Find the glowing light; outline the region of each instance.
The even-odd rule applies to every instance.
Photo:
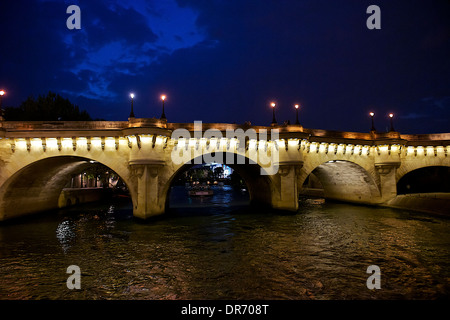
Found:
[[[419,155],[424,155],[425,153],[425,148],[422,146],[417,146],[416,148],[418,156]]]
[[[32,148],[42,147],[42,140],[39,138],[34,138],[30,140],[30,144]]]
[[[185,146],[186,145],[186,141],[185,138],[180,138],[178,139],[178,143],[177,145],[181,148]]]
[[[101,146],[101,144],[102,142],[100,137],[92,137],[91,139],[91,143],[92,147],[96,147],[100,148]]]
[[[63,148],[71,148],[72,146],[72,139],[70,138],[64,138],[61,140],[61,144]]]
[[[390,113],[389,116],[391,118],[393,118],[394,114],[392,113]]]
[[[153,135],[143,134],[141,135],[139,135],[140,140],[142,144],[148,144],[152,142]]]
[[[163,137],[161,136],[157,136],[155,141],[155,145],[160,146],[163,144]]]
[[[288,139],[288,146],[295,147],[297,146],[298,142],[298,140],[296,139]]]
[[[77,137],[76,139],[76,143],[77,147],[83,146],[87,146],[87,139],[84,137]]]
[[[27,144],[25,139],[20,138],[15,141],[16,148],[20,150],[26,150],[27,148]]]
[[[135,95],[133,94],[135,93],[130,93],[130,97],[133,99]]]
[[[53,149],[57,149],[58,145],[57,140],[56,138],[47,138],[46,144],[48,149],[50,150]]]
[[[0,90],[0,96],[2,96],[6,93],[5,92],[4,90]]]
[[[299,109],[299,104],[296,104],[294,107],[297,109]]]
[[[374,116],[374,112],[370,112],[369,114],[372,118]]]
[[[325,143],[321,143],[319,146],[319,152],[324,153],[326,149],[326,145]]]
[[[107,137],[105,140],[105,146],[109,148],[111,148],[115,147],[115,141],[114,137]]]
[[[163,100],[163,102],[166,98],[166,96],[165,95],[161,95],[161,100]]]
[[[272,109],[273,108],[277,105],[273,102],[271,104]]]
[[[232,138],[231,140],[230,138],[230,148],[235,148],[237,145],[237,140],[236,138]]]

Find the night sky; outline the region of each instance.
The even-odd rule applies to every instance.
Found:
[[[211,122],[242,123],[249,121],[255,125],[270,125],[272,118],[271,101],[277,102],[276,115],[279,124],[286,120],[295,121],[294,103],[301,103],[300,122],[305,128],[366,132],[371,129],[369,111],[375,111],[375,125],[378,131],[386,131],[389,125],[387,113],[394,112],[394,128],[403,133],[427,133],[450,132],[450,1],[374,0],[310,1],[222,0],[174,0],[136,1],[116,0],[106,1],[17,0],[2,2],[0,8],[1,41],[0,62],[0,88],[7,92],[3,99],[3,106],[18,106],[29,96],[45,95],[50,91],[58,93],[89,113],[94,118],[109,120],[127,120],[130,110],[130,92],[135,92],[134,109],[136,117],[159,117],[161,113],[160,94],[167,94],[165,112],[169,122]],[[81,8],[81,29],[68,30],[66,8],[73,3]],[[381,8],[381,30],[369,30],[365,23],[370,16],[365,9],[373,3]]]

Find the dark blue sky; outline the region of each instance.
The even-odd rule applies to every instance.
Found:
[[[256,125],[269,125],[272,118],[271,101],[277,101],[276,113],[278,122],[295,120],[294,103],[301,103],[300,122],[307,128],[366,132],[370,130],[369,111],[374,110],[377,130],[384,131],[388,126],[387,113],[395,112],[395,128],[402,133],[450,132],[450,1],[386,1],[344,0],[340,1],[190,0],[127,1],[123,0],[100,1],[22,0],[2,2],[0,10],[1,41],[0,62],[0,88],[7,91],[2,106],[17,106],[29,96],[56,92],[69,99],[94,117],[109,120],[127,120],[130,109],[129,92],[135,92],[135,117],[160,117],[161,111],[160,94],[167,94],[166,115],[169,122],[190,122],[194,121],[240,123],[250,121]],[[77,4],[81,10],[81,30],[69,30],[66,26],[67,6]],[[366,8],[373,3],[381,8],[381,30],[368,30]]]

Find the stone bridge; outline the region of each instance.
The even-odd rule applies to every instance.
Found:
[[[90,160],[102,163],[116,172],[128,186],[133,204],[134,217],[145,219],[165,212],[171,183],[176,176],[194,163],[207,159],[234,159],[232,163],[225,162],[241,175],[248,187],[251,203],[267,205],[277,209],[296,211],[299,205],[299,195],[303,192],[305,180],[312,174],[321,182],[325,198],[357,203],[379,205],[386,203],[397,196],[397,182],[405,175],[415,170],[429,166],[450,167],[450,133],[417,135],[403,135],[397,132],[379,133],[374,132],[364,133],[330,131],[304,128],[300,125],[269,126],[271,127],[216,123],[202,124],[201,129],[194,123],[169,123],[165,120],[131,118],[127,121],[101,121],[79,122],[72,121],[26,122],[0,121],[0,220],[57,208],[59,195],[71,177],[90,165]],[[257,133],[240,140],[227,133],[233,132],[251,132]],[[271,156],[271,162],[264,161],[259,156],[261,149]],[[174,161],[174,154],[183,153],[182,161]]]

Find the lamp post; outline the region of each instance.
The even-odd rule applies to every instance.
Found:
[[[295,124],[300,124],[299,122],[298,115],[298,111],[300,106],[298,105],[300,104],[295,104],[295,106],[294,106],[296,110],[296,120]]]
[[[390,120],[390,131],[395,131],[394,128],[393,124],[393,120],[394,114],[392,113],[389,114]]]
[[[133,105],[134,93],[132,93],[130,94],[131,100],[131,111],[129,117],[130,118],[135,118],[133,107]]]
[[[374,112],[370,112],[369,114],[371,118],[372,128],[371,126],[371,131],[375,132],[376,130],[374,126]]]
[[[273,114],[272,125],[278,124],[277,123],[275,116],[275,108],[276,104],[273,102],[271,102],[271,106],[273,111]]]
[[[162,105],[162,114],[160,119],[162,120],[166,120],[165,112],[164,107],[164,105],[166,97],[165,95],[161,95]]]
[[[2,108],[2,100],[3,96],[5,93],[5,91],[4,90],[0,90],[0,121],[3,121],[4,119],[4,112]]]

